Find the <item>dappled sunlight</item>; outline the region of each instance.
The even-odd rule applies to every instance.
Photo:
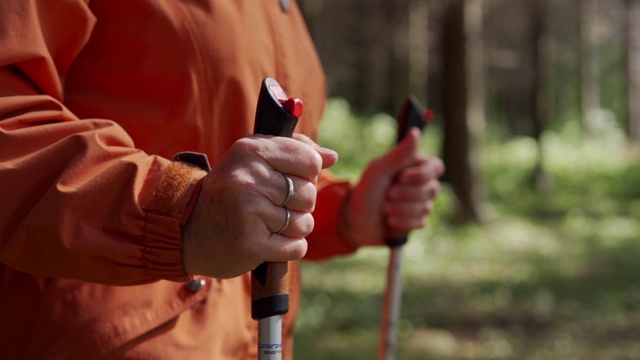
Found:
[[[487,144],[483,153],[485,181],[488,188],[490,215],[483,225],[455,226],[448,221],[456,203],[451,189],[445,184],[426,228],[412,233],[403,255],[404,294],[399,336],[401,359],[640,359],[640,191],[640,163],[627,155],[624,145],[597,140],[577,142],[549,133],[544,136],[545,169],[552,180],[550,187],[537,191],[531,186],[530,175],[535,165],[537,146],[531,138],[521,137],[502,143]],[[304,285],[300,321],[296,329],[297,351],[307,359],[372,359],[377,351],[380,316],[388,256],[388,249],[366,249],[353,256],[342,257],[323,263],[303,264]],[[348,165],[359,162],[346,156],[340,159]],[[370,153],[362,149],[356,156],[365,157]]]

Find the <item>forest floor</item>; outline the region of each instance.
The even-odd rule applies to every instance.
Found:
[[[547,133],[543,139],[545,179],[536,190],[531,181],[537,146],[531,138],[519,137],[504,141],[487,141],[482,150],[482,173],[488,200],[484,206],[485,222],[481,225],[456,225],[450,220],[455,204],[451,189],[445,184],[427,228],[413,233],[403,252],[403,300],[399,330],[398,359],[595,359],[640,359],[640,176],[640,161],[628,152],[619,133],[612,130],[598,140],[580,140],[561,132]],[[301,309],[295,333],[295,358],[304,360],[327,359],[376,359],[380,317],[388,257],[388,249],[364,249],[355,254],[317,263],[305,262],[302,269],[303,285]],[[330,145],[346,155],[335,171],[342,176],[358,177],[356,169],[378,150],[361,151],[355,159],[348,149],[339,149],[342,143],[357,148],[359,142],[331,137]],[[356,129],[369,136],[392,130],[386,121],[378,119],[379,124]],[[345,120],[337,117],[323,131],[343,131],[339,127],[357,127],[358,120]],[[426,139],[434,153],[439,135],[433,129]],[[330,106],[329,113],[335,115],[335,109]]]

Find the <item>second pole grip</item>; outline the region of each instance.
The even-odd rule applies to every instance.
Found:
[[[400,143],[412,128],[416,127],[421,130],[425,127],[428,121],[429,121],[413,96],[409,96],[403,106],[397,118],[398,129],[397,134],[396,143]],[[386,235],[386,244],[390,247],[395,247],[404,245],[408,239],[408,234],[404,232],[389,231]]]
[[[261,85],[257,106],[254,128],[254,134],[291,137],[302,111],[302,102],[298,99],[289,99],[277,81],[271,78],[265,78]],[[284,314],[288,312],[288,264],[284,262],[265,262],[252,271],[252,318],[259,320],[271,316]]]

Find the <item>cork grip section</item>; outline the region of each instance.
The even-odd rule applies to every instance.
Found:
[[[257,320],[262,319],[266,317],[285,314],[288,310],[288,264],[285,262],[265,262],[252,271],[252,317]]]

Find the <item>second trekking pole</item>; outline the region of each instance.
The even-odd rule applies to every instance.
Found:
[[[395,358],[397,343],[397,330],[400,313],[402,294],[401,264],[402,260],[402,246],[407,242],[408,234],[394,234],[387,237],[386,242],[390,249],[390,254],[387,272],[387,280],[383,306],[381,326],[381,332],[378,356],[378,360],[394,360]],[[409,97],[405,103],[397,119],[398,123],[397,144],[403,139],[414,126],[421,129],[427,124],[424,112],[422,111],[413,97]]]

